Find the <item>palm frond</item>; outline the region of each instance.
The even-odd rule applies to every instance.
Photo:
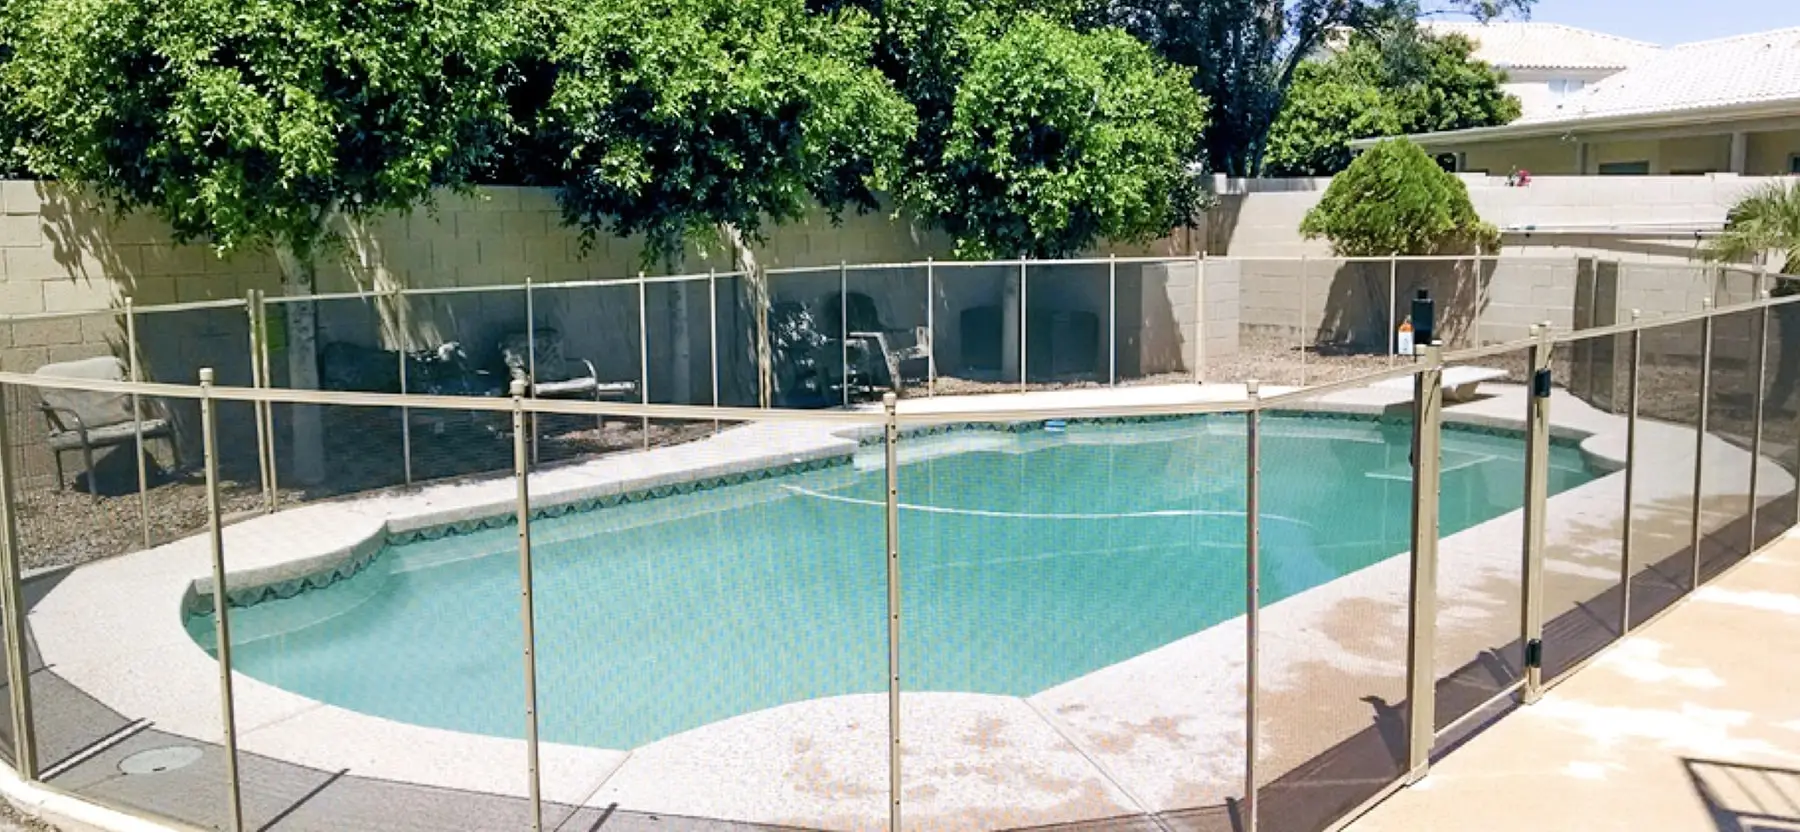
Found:
[[[1737,202],[1728,213],[1724,231],[1704,248],[1704,256],[1713,261],[1743,261],[1769,251],[1783,251],[1787,257],[1784,271],[1791,273],[1800,268],[1800,183],[1770,183],[1756,189]]]

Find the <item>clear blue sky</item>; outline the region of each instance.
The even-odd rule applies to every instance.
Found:
[[[1536,0],[1530,19],[1565,24],[1663,45],[1702,40],[1800,25],[1800,0],[1620,0]]]

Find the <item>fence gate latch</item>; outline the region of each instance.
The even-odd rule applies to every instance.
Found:
[[[1552,386],[1552,372],[1548,367],[1536,371],[1533,376],[1532,385],[1533,395],[1538,398],[1546,399],[1550,397]]]
[[[1526,642],[1525,649],[1525,662],[1528,667],[1542,668],[1543,664],[1542,661],[1543,643],[1541,639],[1532,639]]]

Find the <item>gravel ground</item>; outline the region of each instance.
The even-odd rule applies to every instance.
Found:
[[[21,479],[15,490],[22,561],[28,571],[80,564],[144,548],[144,519],[147,515],[153,546],[203,532],[208,519],[207,496],[201,469],[171,475],[155,470],[142,514],[129,455],[99,460],[101,497],[92,498],[80,473],[69,488],[58,490],[52,473]],[[308,488],[290,487],[291,475],[281,480],[280,504],[288,506],[406,487],[400,435],[350,420],[327,423],[327,482]],[[511,435],[483,430],[460,430],[438,434],[423,430],[414,434],[412,461],[415,484],[438,480],[510,474],[514,462]],[[643,423],[633,420],[608,420],[603,430],[587,419],[553,416],[543,418],[538,450],[540,467],[569,463],[645,447]],[[266,505],[259,477],[252,472],[221,472],[221,510],[228,520],[256,514]],[[713,434],[713,422],[651,422],[648,446],[657,447],[691,441]]]
[[[22,814],[9,803],[0,799],[0,832],[57,832],[54,827]]]
[[[144,543],[134,467],[127,455],[101,460],[101,499],[93,501],[83,485],[57,491],[52,474],[24,469],[16,486],[22,559],[29,570],[83,563],[140,549]],[[405,486],[403,446],[397,413],[345,408],[340,416],[326,416],[328,482],[312,488],[293,489],[284,477],[281,501],[285,506]],[[1237,356],[1209,360],[1206,377],[1213,382],[1239,382],[1254,378],[1273,385],[1322,384],[1398,367],[1387,355],[1302,353],[1291,340],[1245,333]],[[509,425],[465,419],[441,428],[414,426],[411,463],[415,483],[452,478],[507,475],[513,465]],[[557,465],[645,447],[644,426],[636,420],[610,419],[600,428],[583,417],[543,416],[540,423],[539,465]],[[1639,412],[1650,419],[1696,422],[1699,381],[1697,358],[1677,349],[1674,358],[1645,356]],[[147,503],[152,542],[160,543],[205,531],[206,491],[198,469],[167,476],[157,468]],[[1747,440],[1754,430],[1753,369],[1715,361],[1710,431]],[[224,470],[223,509],[228,517],[260,511],[264,500],[253,464],[250,471]],[[1557,349],[1554,370],[1559,384],[1577,384],[1577,395],[1604,407],[1608,400],[1604,368],[1584,375],[1572,371],[1582,355],[1566,347]],[[649,424],[649,447],[693,441],[713,434],[713,422],[656,422]],[[1017,385],[942,376],[934,391],[941,396],[1017,392]],[[1524,382],[1526,355],[1522,350],[1482,358],[1480,364],[1509,370],[1509,381]],[[1611,399],[1624,406],[1626,377],[1622,338],[1611,381]],[[1124,385],[1189,383],[1192,376],[1184,373],[1123,380]],[[1031,384],[1031,390],[1094,388],[1104,386],[1090,380]],[[1770,423],[1771,439],[1796,432],[1791,415]],[[907,388],[907,397],[924,397],[923,385]],[[1588,364],[1606,363],[1602,354]]]

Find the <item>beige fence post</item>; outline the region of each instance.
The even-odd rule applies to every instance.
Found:
[[[14,735],[14,755],[17,773],[25,780],[35,780],[39,775],[35,734],[30,698],[30,671],[26,635],[26,613],[23,602],[21,557],[13,483],[15,472],[6,399],[12,392],[8,386],[0,384],[0,527],[0,598],[0,605],[4,606],[4,631],[6,642],[7,679],[10,685],[10,703]]]
[[[1028,343],[1029,317],[1028,294],[1028,261],[1022,257],[1019,264],[1020,274],[1018,306],[1018,364],[1020,376],[1020,391],[1028,391]]]
[[[640,404],[649,405],[648,390],[649,382],[648,367],[647,303],[645,274],[641,269],[637,275],[637,292],[640,344]],[[647,450],[650,446],[650,421],[647,415],[641,419],[642,439],[642,447]]]
[[[1246,457],[1245,504],[1246,544],[1245,598],[1246,606],[1245,732],[1246,738],[1244,823],[1246,832],[1257,832],[1259,818],[1257,748],[1259,743],[1260,575],[1260,408],[1259,381],[1252,379],[1245,382],[1249,404],[1246,413]]]
[[[839,286],[839,303],[840,379],[841,405],[847,408],[850,404],[850,381],[849,350],[847,261],[841,260],[838,268]]]
[[[936,294],[935,289],[935,264],[933,258],[928,257],[926,261],[927,327],[928,336],[927,363],[927,398],[935,396],[935,385],[937,377],[936,356],[937,335],[935,325]]]
[[[1690,592],[1699,588],[1702,562],[1701,545],[1704,538],[1703,511],[1704,499],[1703,490],[1705,482],[1704,471],[1705,450],[1708,431],[1714,330],[1713,300],[1703,298],[1702,305],[1707,315],[1702,321],[1701,377],[1696,430],[1693,479],[1694,492],[1691,507],[1692,530],[1691,543],[1693,556]]]
[[[209,367],[200,370],[204,465],[207,494],[208,534],[210,542],[215,633],[221,698],[221,710],[228,791],[229,828],[235,832],[243,830],[243,815],[233,692],[228,588],[223,541],[218,465],[216,405],[212,397],[214,370]]]
[[[1633,309],[1630,314],[1633,328],[1630,335],[1630,359],[1627,386],[1627,437],[1621,553],[1621,604],[1619,630],[1621,639],[1631,631],[1631,585],[1634,574],[1633,561],[1635,484],[1637,459],[1637,440],[1642,350],[1641,310]]]
[[[531,512],[528,477],[531,465],[526,433],[530,419],[524,408],[527,381],[516,379],[511,381],[509,391],[513,404],[514,472],[516,487],[516,512],[521,594],[521,621],[522,625],[529,801],[534,832],[543,832],[539,748],[535,651],[535,622],[530,528]]]
[[[263,440],[258,452],[264,456],[260,463],[265,474],[266,504],[269,513],[277,510],[279,503],[279,480],[278,459],[275,448],[276,440],[272,403],[267,401],[258,401],[256,411],[260,420]],[[265,388],[273,388],[273,381],[270,365],[270,353],[265,292],[254,289],[254,319],[258,337],[256,363],[260,369],[261,385]]]
[[[263,340],[266,336],[260,316],[259,289],[249,289],[245,295],[246,314],[250,338],[251,386],[257,390],[269,387],[263,360]],[[255,425],[260,483],[263,493],[266,511],[273,511],[275,506],[271,495],[269,466],[273,456],[265,450],[269,443],[269,426],[265,418],[267,403],[260,400],[252,404]],[[133,380],[138,381],[134,373]]]
[[[405,296],[399,286],[392,290],[392,301],[395,307],[394,317],[396,324],[395,342],[398,364],[399,391],[402,396],[408,395],[408,352],[411,345]],[[413,484],[413,461],[411,435],[410,408],[402,403],[400,410],[402,424],[403,466],[404,483],[409,486]]]
[[[1522,580],[1521,638],[1525,648],[1526,678],[1522,699],[1528,704],[1535,702],[1542,692],[1543,580],[1544,571],[1545,519],[1548,491],[1549,410],[1552,387],[1550,322],[1532,328],[1533,342],[1529,350],[1530,374],[1527,405],[1527,437],[1524,506],[1524,524]]]
[[[1758,312],[1758,336],[1755,343],[1758,354],[1756,358],[1756,380],[1753,392],[1753,428],[1749,485],[1750,502],[1749,509],[1750,551],[1754,551],[1757,532],[1761,460],[1764,441],[1764,422],[1765,386],[1767,379],[1767,344],[1771,313],[1768,305],[1763,305]],[[1758,273],[1757,299],[1766,304],[1770,297],[1770,292],[1762,287],[1762,274]]]
[[[708,278],[708,297],[711,403],[714,408],[719,408],[720,398],[717,299],[716,281],[717,277],[716,269],[709,269]],[[720,421],[714,418],[714,432],[717,433],[721,427]]]
[[[134,422],[136,467],[138,484],[138,503],[143,546],[147,549],[153,544],[148,512],[148,475],[144,444],[142,403],[140,394],[134,389],[131,395],[131,406]],[[128,377],[134,385],[142,381],[136,326],[136,315],[133,296],[127,295],[124,299],[126,330],[126,347],[128,355]],[[253,345],[255,336],[253,328],[252,335]]]
[[[1440,529],[1439,490],[1441,473],[1442,351],[1440,342],[1425,346],[1421,371],[1414,376],[1414,427],[1410,451],[1413,464],[1411,564],[1408,607],[1409,619],[1407,675],[1409,711],[1408,773],[1405,782],[1417,782],[1429,772],[1430,753],[1435,741],[1435,639],[1436,635],[1438,546]]]
[[[888,651],[889,764],[890,832],[899,832],[902,828],[901,663],[900,645],[901,629],[901,595],[899,549],[898,470],[897,444],[899,437],[897,418],[897,397],[891,392],[884,394],[885,426],[886,512],[887,573],[886,577],[888,613],[887,643]]]
[[[1117,316],[1117,253],[1109,253],[1108,268],[1109,291],[1108,296],[1108,368],[1109,386],[1116,387],[1118,383],[1117,372],[1117,334],[1116,330]]]

